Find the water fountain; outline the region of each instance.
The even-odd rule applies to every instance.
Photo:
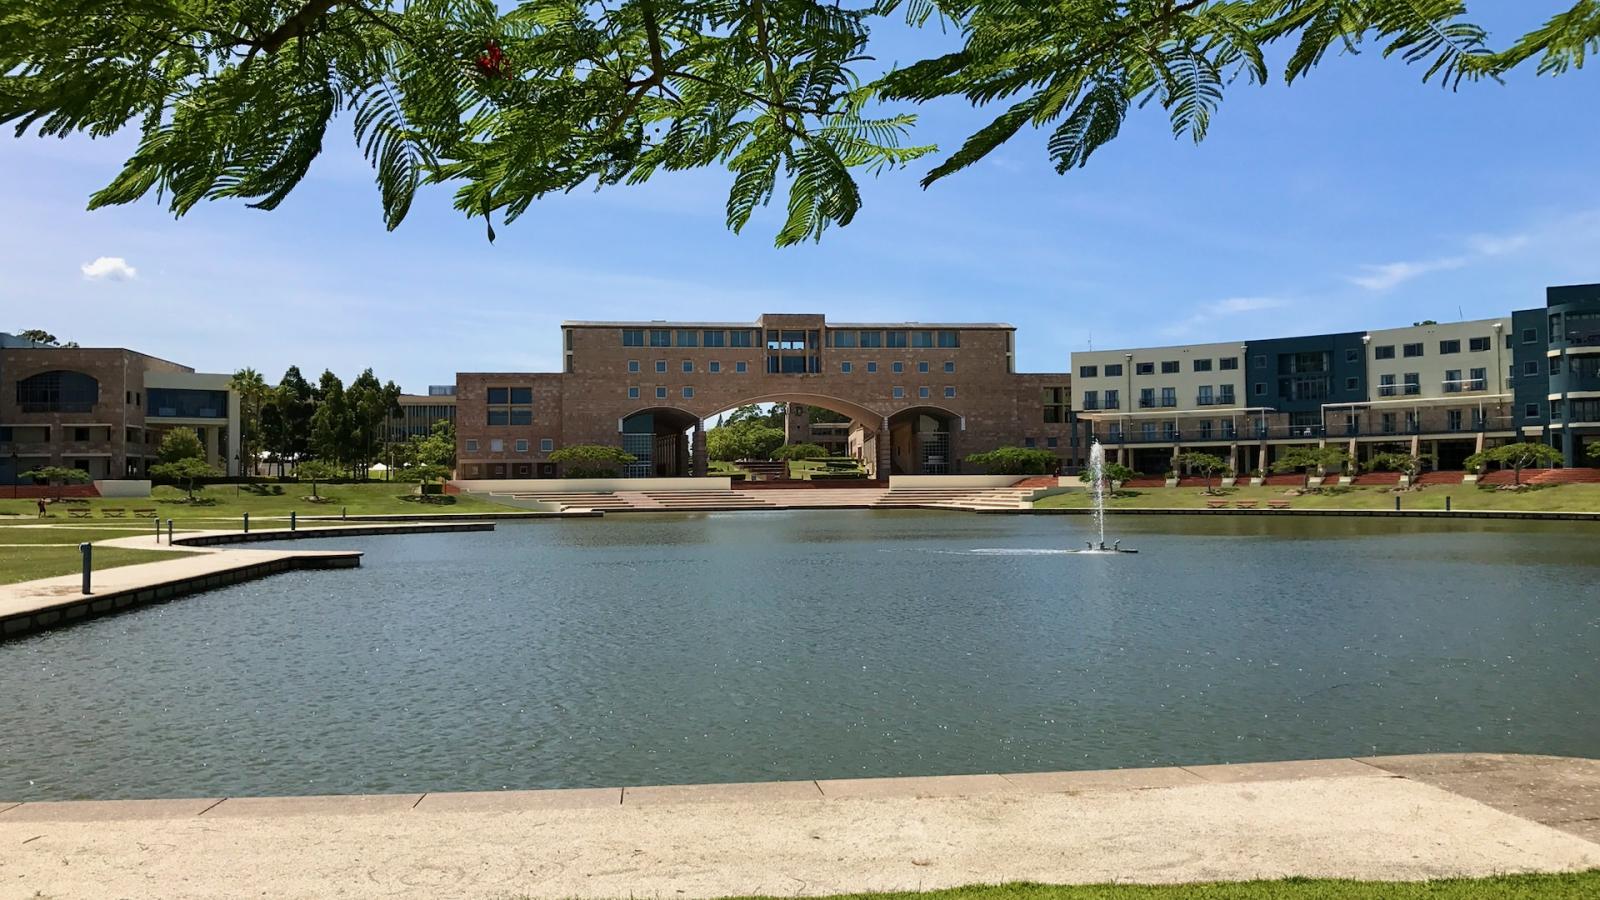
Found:
[[[1091,443],[1088,461],[1091,494],[1093,501],[1093,513],[1094,523],[1098,536],[1098,542],[1086,541],[1087,549],[1071,551],[1077,553],[1137,553],[1137,549],[1124,549],[1120,547],[1120,541],[1115,541],[1109,548],[1106,543],[1105,532],[1105,501],[1106,497],[1105,454],[1103,446],[1096,440]]]

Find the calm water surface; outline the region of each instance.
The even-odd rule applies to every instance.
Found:
[[[1484,750],[1600,755],[1600,532],[1578,524],[1393,522],[1361,519],[1113,518],[1110,528],[1143,553],[1113,558],[1030,552],[1082,544],[1089,520],[1077,517],[993,517],[948,513],[791,512],[505,524],[494,533],[361,538],[306,544],[366,549],[363,570],[282,575],[0,646],[0,800],[458,790],[1092,768],[1431,751]]]

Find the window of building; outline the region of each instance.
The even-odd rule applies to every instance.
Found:
[[[553,439],[549,438],[543,438],[540,442],[540,452],[547,453],[554,451],[554,446]]]
[[[1536,376],[1539,370],[1538,364],[1536,360],[1529,360],[1524,363],[1524,371],[1525,375]]]
[[[904,348],[908,346],[908,339],[906,331],[889,331],[885,333],[885,345],[890,348]]]
[[[918,387],[918,397],[921,399],[928,399],[930,396],[930,390],[927,386]]]
[[[842,374],[850,374],[852,371],[852,362],[840,362],[840,370]]]
[[[644,337],[643,330],[639,329],[624,329],[622,332],[622,340],[623,346],[644,346]]]
[[[873,330],[864,330],[858,332],[859,344],[860,348],[881,348],[883,345],[883,337],[882,332]]]
[[[1374,348],[1374,359],[1391,359],[1395,358],[1395,345],[1379,345]]]
[[[892,388],[892,397],[895,399],[902,399],[904,396],[904,388],[897,386]]]
[[[1197,388],[1197,405],[1204,406],[1209,406],[1214,404],[1213,386],[1207,385],[1202,385]]]
[[[1083,365],[1079,367],[1078,377],[1083,378],[1093,378],[1098,377],[1098,366]]]
[[[1219,368],[1222,370],[1237,370],[1239,367],[1239,361],[1237,357],[1224,357],[1219,359]]]
[[[1469,351],[1474,352],[1482,352],[1490,350],[1492,345],[1490,337],[1474,337],[1469,339]]]
[[[956,388],[952,386],[946,386],[944,389],[944,398],[951,399],[956,397]]]
[[[1180,364],[1178,360],[1161,361],[1161,370],[1162,374],[1173,374],[1180,371]]]
[[[514,404],[530,404],[533,402],[532,387],[514,387],[510,389],[510,402]]]
[[[517,439],[514,445],[515,451],[519,453],[526,453],[529,449],[529,442],[525,439]]]
[[[1354,391],[1359,389],[1359,379],[1356,377],[1347,377],[1345,381],[1346,391]]]
[[[1445,372],[1444,386],[1444,391],[1448,393],[1453,393],[1460,392],[1463,386],[1460,369],[1452,369]]]
[[[1176,388],[1172,387],[1162,387],[1161,392],[1160,406],[1164,408],[1176,407],[1177,403],[1176,392]]]
[[[738,361],[735,365],[735,373],[746,373],[748,370],[747,362],[743,361]]]
[[[708,361],[708,372],[714,374],[720,373],[721,369],[721,365],[719,361]]]
[[[1059,444],[1059,438],[1054,436],[1049,436],[1046,440],[1046,446],[1050,449],[1056,449]]]
[[[1143,409],[1150,409],[1155,407],[1155,388],[1141,388],[1138,400],[1138,408]]]
[[[1549,375],[1560,375],[1562,370],[1561,361],[1561,357],[1557,356],[1548,357],[1549,363]]]
[[[1391,397],[1397,395],[1397,376],[1391,373],[1389,374],[1381,374],[1379,377],[1378,396],[1382,397]]]
[[[1396,432],[1397,426],[1397,421],[1396,414],[1391,412],[1385,412],[1380,414],[1380,426],[1383,432],[1387,434],[1392,434]]]
[[[736,347],[750,347],[754,346],[753,331],[742,329],[728,332],[729,346]]]
[[[903,363],[899,361],[896,361],[891,364],[891,371],[896,374],[901,374],[904,370]]]
[[[917,369],[919,373],[924,374],[929,373],[929,363],[925,361],[921,361],[917,363]]]
[[[533,411],[531,407],[512,407],[510,413],[509,424],[514,426],[521,425],[531,425],[533,421]]]
[[[932,348],[935,344],[933,331],[911,331],[912,343],[913,348]]]
[[[1532,344],[1538,342],[1537,328],[1529,328],[1522,331],[1522,342],[1526,344]]]
[[[640,362],[637,360],[629,360],[627,366],[628,372],[631,374],[638,374],[641,370]]]
[[[857,347],[857,332],[845,330],[838,331],[830,330],[828,333],[828,338],[831,346],[837,348],[853,348]]]
[[[1346,348],[1345,355],[1347,363],[1356,363],[1360,361],[1360,351],[1355,348]]]
[[[1408,358],[1423,357],[1423,343],[1408,343],[1403,346],[1403,355]]]
[[[1223,405],[1232,405],[1235,401],[1234,385],[1229,384],[1219,386],[1219,403]]]
[[[1145,441],[1154,441],[1156,436],[1156,425],[1152,422],[1145,422],[1141,424],[1141,438]]]
[[[497,439],[491,439],[490,444],[490,452],[503,452],[504,448],[504,443],[502,439],[495,438]]]
[[[1198,372],[1210,372],[1213,368],[1213,360],[1208,358],[1206,359],[1197,359],[1192,360],[1193,371]]]
[[[1486,368],[1472,368],[1469,372],[1469,377],[1467,386],[1467,390],[1472,391],[1483,391],[1487,389]]]
[[[1118,390],[1106,390],[1104,393],[1104,405],[1105,409],[1120,409],[1120,398]]]
[[[1135,374],[1140,375],[1149,375],[1154,374],[1154,362],[1140,362],[1135,364]]]
[[[667,362],[664,360],[657,360],[655,363],[655,371],[659,374],[665,374],[667,370]]]
[[[468,452],[477,452],[479,449],[479,441],[475,439],[467,439],[465,442],[465,447]]]
[[[681,365],[683,373],[688,374],[692,374],[694,371],[694,363],[690,360],[683,360]]]
[[[486,402],[492,405],[496,404],[503,405],[509,403],[509,389],[504,387],[489,387],[486,392]]]
[[[946,361],[944,364],[944,373],[954,373],[956,370],[956,363],[953,361]]]
[[[1267,368],[1267,357],[1264,355],[1255,355],[1253,365],[1257,368]]]
[[[698,339],[699,335],[697,331],[681,329],[677,331],[677,346],[682,347],[694,347],[698,345]]]
[[[639,399],[640,395],[640,389],[637,387],[629,387],[627,390],[628,399]]]
[[[650,346],[655,347],[667,347],[671,346],[671,334],[669,330],[663,329],[652,329],[650,332]]]
[[[1070,389],[1061,387],[1047,387],[1042,389],[1043,421],[1047,423],[1062,423],[1066,421],[1070,406]]]
[[[686,386],[682,388],[681,394],[684,399],[692,399],[694,396],[694,388]]]
[[[1123,364],[1107,364],[1104,368],[1104,373],[1106,377],[1121,377],[1123,374]]]
[[[1439,343],[1439,351],[1441,355],[1454,354],[1460,353],[1461,349],[1461,343],[1459,339],[1454,339],[1450,340],[1441,340]]]
[[[1099,409],[1099,396],[1098,391],[1090,390],[1083,393],[1083,407],[1087,410],[1095,410]]]
[[[657,387],[655,390],[655,395],[657,399],[667,399],[667,387]]]
[[[704,330],[702,336],[702,345],[707,348],[716,347],[722,347],[726,345],[726,332],[721,330]]]
[[[866,369],[868,373],[876,373],[878,370],[878,364],[874,361],[870,361],[866,363]]]
[[[229,398],[227,390],[211,390],[150,388],[151,405],[149,411],[151,415],[161,417],[207,418],[227,419]]]
[[[958,331],[952,330],[940,330],[937,335],[937,347],[951,349],[960,347],[960,335]]]
[[[1036,448],[1037,442],[1036,438],[1031,436],[1024,437],[1024,447],[1030,449]]]
[[[1404,373],[1404,393],[1407,395],[1415,395],[1420,394],[1420,373]]]
[[[1254,396],[1263,397],[1267,395],[1267,383],[1254,383]]]
[[[1526,403],[1524,412],[1526,418],[1531,419],[1535,419],[1539,418],[1539,403]]]

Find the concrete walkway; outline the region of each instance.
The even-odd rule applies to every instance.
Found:
[[[146,897],[443,898],[812,895],[870,890],[921,889],[998,881],[1167,883],[1299,875],[1401,880],[1600,868],[1600,761],[1528,756],[1439,755],[1114,771],[490,793],[0,804],[0,897]]]

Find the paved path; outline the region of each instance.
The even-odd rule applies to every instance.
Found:
[[[1237,880],[1291,875],[1405,879],[1600,868],[1600,768],[1600,761],[1518,756],[1446,755],[1115,771],[493,793],[0,804],[0,896],[193,898],[262,895],[291,898],[713,897],[739,894],[812,895],[865,890],[918,889],[1010,880],[1056,882]]]

